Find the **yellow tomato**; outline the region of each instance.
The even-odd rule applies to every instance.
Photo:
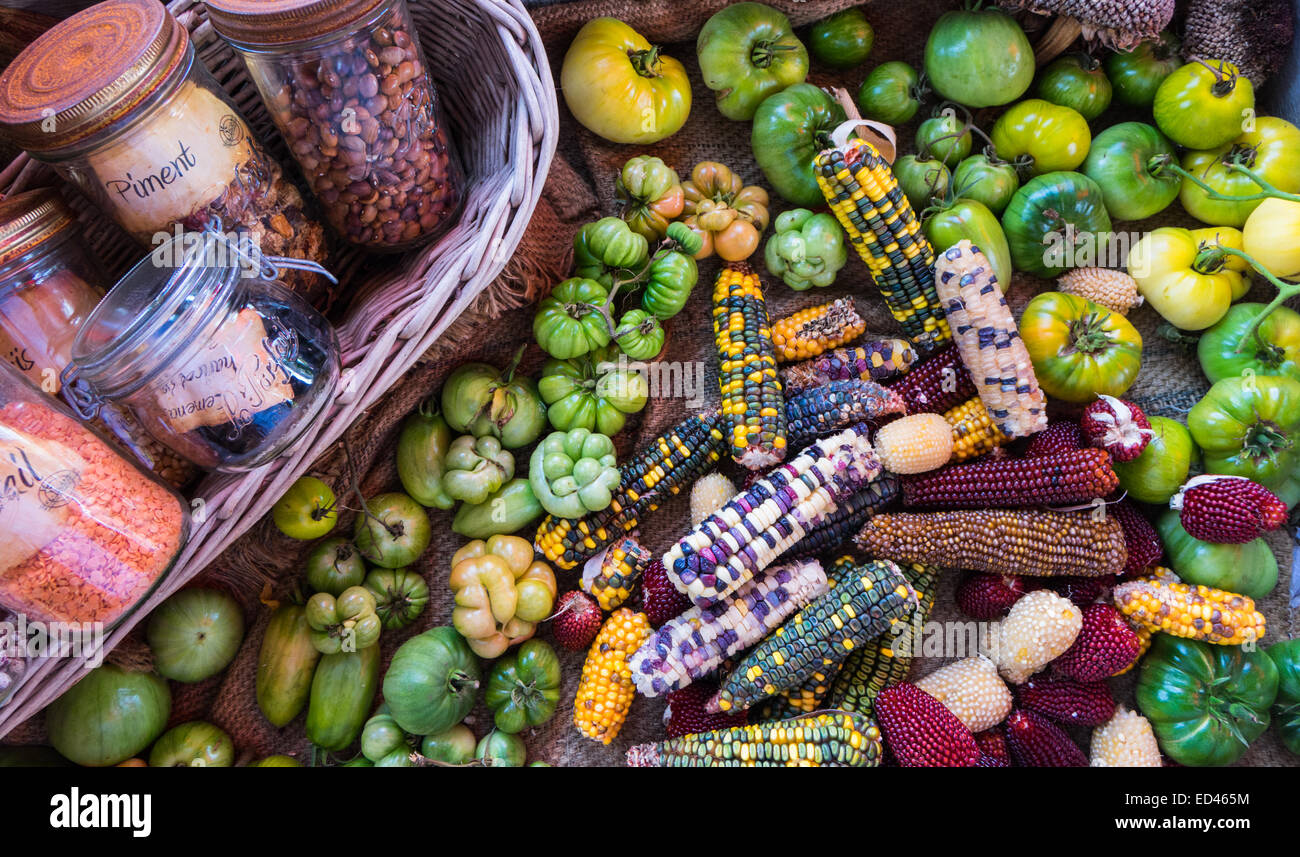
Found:
[[[1235,229],[1223,227],[1194,230],[1164,227],[1147,234],[1130,251],[1128,262],[1129,273],[1137,283],[1139,292],[1158,313],[1176,327],[1185,330],[1201,330],[1214,324],[1225,315],[1233,300],[1242,297],[1249,288],[1249,281],[1244,273],[1248,266],[1240,257],[1226,255],[1220,259],[1212,258],[1210,251],[1219,245],[1241,249],[1242,233]]]
[[[1269,198],[1259,205],[1247,220],[1244,229],[1244,250],[1272,274],[1281,278],[1288,278],[1300,275],[1300,202]]]

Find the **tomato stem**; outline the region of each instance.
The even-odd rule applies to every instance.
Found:
[[[1238,75],[1235,71],[1229,72],[1224,68],[1224,61],[1219,60],[1217,68],[1200,57],[1193,56],[1189,58],[1191,62],[1195,62],[1210,71],[1215,77],[1215,82],[1211,89],[1212,94],[1216,97],[1222,98],[1232,93],[1235,89]]]
[[[1088,354],[1094,354],[1104,350],[1113,344],[1112,335],[1102,327],[1109,317],[1109,312],[1102,316],[1095,312],[1087,314],[1070,325],[1070,336],[1071,344],[1076,351]]]
[[[1255,317],[1243,336],[1243,341],[1253,335],[1261,345],[1265,344],[1259,335],[1258,330],[1264,319],[1285,302],[1293,297],[1300,295],[1300,283],[1289,282],[1281,279],[1270,272],[1266,268],[1250,255],[1241,250],[1219,244],[1216,250],[1221,254],[1236,256],[1243,259],[1278,290],[1278,294]]]
[[[750,57],[752,64],[759,68],[767,68],[783,53],[787,53],[795,50],[797,46],[791,45],[778,44],[765,40],[755,41]]]
[[[1250,195],[1237,196],[1225,194],[1213,188],[1201,179],[1174,162],[1171,155],[1161,155],[1151,159],[1147,166],[1154,176],[1163,171],[1167,170],[1191,182],[1207,194],[1210,200],[1233,202],[1247,202],[1272,198],[1295,202],[1300,202],[1300,194],[1289,193],[1281,190],[1260,175],[1237,160],[1224,164],[1231,171],[1243,174],[1261,188],[1261,192]]]
[[[659,65],[660,46],[655,45],[646,50],[629,51],[627,55],[634,69],[639,76],[647,78],[655,78],[660,76]]]

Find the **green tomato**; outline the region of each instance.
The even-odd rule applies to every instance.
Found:
[[[464,765],[474,760],[477,743],[477,739],[469,728],[463,724],[457,724],[447,729],[424,737],[421,746],[421,755],[428,759],[451,765]]]
[[[106,664],[93,670],[49,704],[45,711],[45,723],[51,744],[62,756],[79,765],[90,767],[112,766],[135,756],[151,744],[163,731],[171,711],[171,697],[166,680],[151,673],[129,672],[111,664]]]
[[[954,193],[957,197],[971,199],[982,203],[995,215],[1000,217],[1020,186],[1019,177],[1013,165],[998,159],[990,158],[988,154],[981,153],[970,156],[963,160],[952,175],[952,185]]]
[[[1004,293],[1009,286],[1013,271],[1008,243],[998,218],[985,206],[976,200],[959,198],[943,204],[923,220],[923,230],[933,247],[936,256],[965,239],[970,240],[990,261],[1000,290]]]
[[[766,98],[755,113],[751,133],[751,145],[755,160],[772,187],[782,198],[795,205],[809,207],[819,207],[825,204],[812,165],[818,153],[833,146],[831,132],[846,119],[844,109],[821,88],[808,83],[797,83]]]
[[[1253,84],[1232,63],[1220,60],[1210,60],[1205,63],[1193,61],[1172,72],[1159,86],[1153,104],[1154,117],[1160,130],[1175,143],[1188,148],[1214,148],[1228,143],[1242,133],[1244,123],[1253,115],[1255,100]]]
[[[1125,317],[1080,297],[1058,292],[1043,292],[1033,298],[1022,313],[1019,329],[1041,387],[1047,394],[1064,401],[1080,403],[1093,401],[1100,394],[1119,397],[1134,383],[1141,364],[1142,336]]]
[[[1278,566],[1272,550],[1262,538],[1243,544],[1219,544],[1202,541],[1188,534],[1181,523],[1180,512],[1170,509],[1161,514],[1156,527],[1169,559],[1169,566],[1184,582],[1202,585],[1242,594],[1258,601],[1270,593],[1278,583]]]
[[[655,359],[661,352],[665,343],[665,333],[658,318],[644,310],[635,309],[627,312],[621,317],[615,328],[613,339],[622,350],[634,360],[649,361]]]
[[[690,253],[674,249],[657,254],[651,262],[641,299],[641,308],[663,321],[673,317],[683,309],[698,280],[698,269],[696,261]],[[699,239],[687,231],[692,238]]]
[[[1163,753],[1184,766],[1224,766],[1237,761],[1268,726],[1279,683],[1278,670],[1263,649],[1246,650],[1239,646],[1221,646],[1157,633],[1149,653],[1143,659],[1135,692],[1138,709],[1150,721]]]
[[[1126,122],[1108,128],[1094,139],[1083,167],[1083,173],[1097,183],[1102,190],[1106,208],[1112,219],[1133,221],[1146,219],[1166,209],[1177,197],[1182,184],[1180,177],[1161,167],[1176,157],[1175,148],[1155,127],[1139,122]]]
[[[389,492],[372,497],[364,503],[367,514],[357,514],[354,532],[354,543],[361,555],[372,564],[386,568],[398,568],[410,565],[425,551],[431,541],[432,533],[427,511],[410,497],[400,492]]]
[[[945,197],[951,182],[951,175],[947,166],[934,158],[922,158],[915,155],[905,155],[897,160],[893,166],[893,172],[914,211],[919,213],[925,211],[934,201]]]
[[[1093,180],[1079,173],[1055,172],[1033,178],[1015,193],[1003,214],[1002,221],[1015,269],[1042,277],[1057,277],[1081,263],[1079,260],[1096,251],[1099,236],[1111,233],[1111,221],[1104,204],[1102,190]]]
[[[374,569],[366,576],[364,586],[375,599],[375,611],[385,630],[399,630],[409,626],[422,614],[429,600],[429,587],[423,578],[417,573],[408,569]]]
[[[615,194],[624,207],[620,215],[633,231],[651,241],[661,240],[666,234],[669,223],[681,214],[684,206],[684,195],[679,175],[660,158],[647,155],[639,155],[631,158],[625,163],[616,180]]]
[[[336,598],[324,592],[313,595],[306,604],[307,621],[312,630],[311,641],[318,651],[325,655],[364,650],[376,644],[382,631],[382,625],[375,611],[376,605],[374,597],[365,587],[358,586],[347,589]]]
[[[649,257],[649,245],[645,236],[634,231],[629,224],[620,218],[609,216],[584,225],[576,234],[574,240],[574,265],[576,278],[593,280],[606,289],[612,286],[615,279],[622,279],[638,273]]]
[[[608,347],[566,362],[551,358],[544,364],[538,390],[548,406],[547,415],[553,427],[561,432],[583,427],[612,437],[624,428],[627,415],[642,411],[648,399],[649,389],[644,375],[625,361],[620,369],[620,349]]]
[[[1261,322],[1256,335],[1247,335],[1252,322],[1264,308],[1264,304],[1247,302],[1233,305],[1222,319],[1202,334],[1197,344],[1198,358],[1202,369],[1211,384],[1229,377],[1264,376],[1285,376],[1300,381],[1300,314],[1284,306],[1277,307]]]
[[[575,277],[564,281],[555,287],[550,295],[539,303],[533,324],[534,337],[543,350],[557,359],[569,359],[583,355],[610,342],[610,332],[604,316],[600,311],[608,296],[604,287],[594,280]]]
[[[1036,96],[1057,105],[1072,108],[1090,122],[1106,111],[1112,99],[1112,86],[1099,61],[1087,55],[1071,55],[1057,58],[1041,71],[1036,90]]]
[[[544,641],[533,639],[524,642],[518,649],[503,656],[495,662],[489,674],[484,700],[486,705],[493,713],[496,728],[511,734],[547,723],[554,716],[561,688],[561,673],[559,661],[554,650]]]
[[[448,510],[454,506],[454,501],[442,489],[443,459],[451,439],[451,432],[446,420],[440,412],[436,400],[432,397],[420,403],[417,410],[408,417],[399,436],[397,448],[397,468],[399,478],[406,492],[423,505]]]
[[[972,132],[952,111],[946,111],[942,114],[930,118],[921,123],[916,133],[915,141],[918,154],[923,157],[928,155],[942,162],[945,167],[953,168],[971,153],[973,142]]]
[[[387,757],[398,752],[408,755],[412,752],[415,740],[402,729],[393,718],[387,704],[383,704],[376,713],[365,722],[361,733],[360,748],[363,756],[378,765]]]
[[[529,464],[529,479],[533,493],[546,511],[559,518],[578,519],[590,512],[600,511],[611,505],[613,492],[619,486],[621,475],[616,465],[613,441],[606,436],[592,433],[583,427],[568,431],[551,433],[534,451]]]
[[[421,633],[403,643],[394,655],[383,679],[383,696],[397,724],[408,734],[429,735],[442,732],[461,722],[473,707],[481,678],[481,665],[462,636],[450,627],[440,626]]]
[[[831,285],[848,259],[843,232],[834,216],[824,213],[815,214],[807,209],[792,209],[777,216],[773,235],[767,241],[764,252],[767,269],[772,275],[780,277],[792,290],[803,291],[812,286],[824,287]]]
[[[704,85],[716,92],[718,109],[727,119],[748,121],[753,118],[761,102],[771,95],[806,79],[808,71],[808,54],[803,44],[795,37],[788,18],[776,9],[757,2],[742,2],[724,7],[707,21],[699,33],[696,49]]]
[[[1297,455],[1295,441],[1300,428],[1300,381],[1284,376],[1227,377],[1215,383],[1202,399],[1188,413],[1188,427],[1194,439],[1203,452],[1205,472],[1243,476],[1255,480],[1271,490],[1285,482],[1296,467]]]
[[[296,480],[274,505],[271,511],[274,524],[285,535],[296,540],[312,540],[328,534],[337,523],[336,498],[332,489],[319,478],[304,476]]]
[[[1247,197],[1260,193],[1262,189],[1253,179],[1234,168],[1238,164],[1254,172],[1283,192],[1290,193],[1300,192],[1300,129],[1285,120],[1274,117],[1257,117],[1253,129],[1216,148],[1190,150],[1182,157],[1182,167],[1219,193],[1231,197]],[[1264,200],[1235,201],[1211,199],[1205,190],[1190,180],[1181,179],[1181,200],[1188,213],[1210,225],[1241,228]]]
[[[483,503],[478,505],[462,504],[453,518],[452,530],[459,535],[473,539],[485,539],[493,535],[515,533],[542,514],[543,508],[534,493],[527,478],[517,477],[507,483]]]
[[[1022,96],[1032,84],[1035,68],[1033,50],[1025,33],[1014,19],[1002,12],[994,10],[948,12],[941,16],[929,35],[925,49],[924,69],[936,92],[944,98],[972,108],[980,108],[1007,104]]]
[[[915,70],[906,63],[899,61],[889,61],[874,68],[860,86],[855,100],[864,118],[895,126],[908,122],[919,109],[923,93],[919,78]]]
[[[454,370],[444,383],[441,394],[442,411],[450,429],[477,437],[490,436],[498,438],[508,450],[532,444],[546,426],[546,409],[538,394],[536,385],[531,379],[515,375],[523,352],[522,346],[504,371],[485,363],[466,363]]]
[[[516,735],[495,728],[480,740],[475,751],[475,758],[487,767],[523,767],[526,760],[526,748],[524,742]]]
[[[1266,651],[1278,671],[1279,683],[1273,715],[1278,726],[1284,746],[1293,754],[1300,756],[1300,639],[1293,639],[1272,644]]]
[[[1013,106],[1000,116],[992,129],[991,138],[999,157],[1009,161],[1028,158],[1032,174],[1038,176],[1052,172],[1073,170],[1085,161],[1090,149],[1091,135],[1086,119],[1072,108],[1053,104],[1042,99],[1029,99]]]
[[[500,441],[490,435],[477,438],[467,435],[458,438],[450,444],[444,462],[446,470],[443,479],[444,489],[449,497],[455,500],[472,504],[481,503],[515,474],[514,456],[507,450],[503,449]]]
[[[350,587],[360,585],[366,576],[366,565],[353,544],[344,537],[332,537],[317,544],[307,557],[305,573],[308,584],[314,592],[324,592],[337,596]]]
[[[244,623],[242,611],[238,603],[226,593],[215,590],[195,587],[181,590],[169,598],[150,615],[146,634],[157,672],[163,677],[185,683],[199,682],[218,674],[233,660],[243,639]]]
[[[234,760],[234,746],[229,734],[212,724],[200,720],[179,725],[167,731],[156,741],[150,753],[148,763],[150,767],[232,767]]]
[[[1191,435],[1181,423],[1165,417],[1149,416],[1154,436],[1137,458],[1127,462],[1112,462],[1112,467],[1119,478],[1121,488],[1137,501],[1163,505],[1173,496],[1187,479],[1192,462],[1196,457],[1197,451]]]
[[[851,7],[813,24],[809,33],[809,48],[813,56],[820,62],[837,69],[846,69],[855,67],[866,61],[874,44],[874,31],[861,7]]]
[[[1144,41],[1131,51],[1112,53],[1105,59],[1106,74],[1112,85],[1115,100],[1122,104],[1133,107],[1151,108],[1160,84],[1180,66],[1181,44],[1175,35],[1165,31],[1157,41]]]

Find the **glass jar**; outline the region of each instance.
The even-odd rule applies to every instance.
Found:
[[[60,393],[60,374],[70,361],[74,335],[102,297],[102,284],[107,279],[97,261],[88,253],[72,213],[56,189],[48,188],[22,193],[0,200],[0,355],[25,374],[48,395]],[[147,435],[129,416],[115,411],[95,426],[114,436],[168,483],[179,488],[191,482],[198,470]]]
[[[16,616],[0,608],[0,706],[4,705],[17,689],[27,671],[27,663],[25,655],[25,642],[18,635]]]
[[[426,242],[445,232],[453,224],[464,198],[464,178],[405,0],[282,0],[271,5],[263,0],[207,0],[211,23],[242,55],[270,113],[325,212],[327,220],[344,239],[372,250],[400,250]]]
[[[0,363],[0,572],[0,605],[30,621],[115,625],[161,581],[181,551],[189,532],[186,504],[178,494],[118,452],[106,440],[81,423],[7,363]]]
[[[201,230],[216,218],[225,228],[251,234],[265,254],[323,261],[327,254],[325,227],[306,213],[302,195],[257,140],[237,108],[198,61],[187,30],[156,0],[107,0],[62,21],[30,44],[0,75],[0,134],[59,171],[145,247],[158,246],[159,235],[179,228]],[[328,296],[324,280],[311,274],[288,272],[288,283],[318,303]]]
[[[336,332],[318,312],[274,279],[274,268],[262,263],[255,251],[214,233],[187,233],[170,239],[142,261],[112,288],[77,333],[63,392],[83,417],[90,418],[108,401],[128,411],[153,437],[198,467],[209,470],[244,471],[266,464],[291,445],[331,400],[341,370]]]

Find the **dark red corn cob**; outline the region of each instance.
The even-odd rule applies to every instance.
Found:
[[[1006,458],[948,466],[936,471],[905,478],[903,485],[904,506],[939,509],[999,507],[1087,502],[1111,494],[1119,485],[1118,477],[1111,468],[1109,454],[1101,450],[1087,449],[1028,458]]]
[[[1049,589],[1066,598],[1081,608],[1086,608],[1106,595],[1116,582],[1115,576],[1092,577],[1070,576],[1034,579],[1027,581],[1027,590]]]
[[[1154,527],[1139,510],[1125,499],[1107,506],[1107,514],[1113,515],[1120,523],[1123,533],[1128,558],[1124,570],[1124,577],[1138,576],[1146,567],[1157,564],[1163,554],[1163,545]]]
[[[596,637],[603,622],[603,615],[597,602],[586,593],[579,590],[573,590],[562,595],[556,604],[552,624],[552,638],[562,647],[571,651],[586,651]]]
[[[700,680],[667,695],[667,705],[663,715],[668,737],[673,738],[747,724],[747,711],[723,713],[710,713],[706,711],[706,704],[718,691],[718,683],[708,680]]]
[[[910,683],[903,682],[886,687],[875,699],[874,710],[886,743],[902,767],[972,767],[978,759],[980,751],[970,730],[939,701]]]
[[[1035,676],[1025,683],[1014,688],[1016,704],[1018,708],[1041,715],[1064,725],[1077,726],[1100,726],[1110,720],[1115,710],[1115,701],[1107,684],[1102,681],[1084,683],[1057,676]]]
[[[1196,539],[1215,543],[1240,544],[1252,541],[1268,531],[1276,529],[1287,521],[1287,508],[1284,502],[1263,486],[1245,477],[1217,475],[1208,475],[1193,478],[1171,499],[1170,507],[1181,510],[1180,520],[1185,530]]]
[[[1118,610],[1110,604],[1096,602],[1083,609],[1082,627],[1073,645],[1052,663],[1054,670],[1062,675],[1080,682],[1096,682],[1110,677],[1125,669],[1140,654],[1141,640]]]
[[[981,753],[973,767],[1009,767],[1008,763],[996,758]]]
[[[1080,420],[1080,427],[1087,443],[1091,446],[1106,450],[1119,462],[1131,461],[1143,451],[1154,435],[1147,417],[1137,406],[1114,397],[1102,395],[1085,409]]]
[[[1011,712],[1005,724],[1007,742],[1012,760],[1018,767],[1089,767],[1088,758],[1064,731],[1041,715],[1031,711],[1018,709]]]
[[[1010,766],[1011,762],[1010,757],[1002,727],[1000,725],[975,734],[975,739],[981,753],[981,758],[990,758],[999,762],[1004,766]]]
[[[1025,449],[1024,457],[1034,457],[1082,449],[1084,445],[1082,433],[1077,423],[1066,421],[1050,423],[1046,429],[1032,436]]]
[[[676,588],[667,575],[661,559],[655,558],[647,568],[642,577],[642,609],[652,626],[657,627],[684,612],[692,606],[690,600]]]
[[[958,347],[954,344],[934,354],[915,366],[905,375],[887,386],[901,395],[906,405],[908,414],[927,413],[943,413],[975,396],[978,392],[968,371],[962,361]]]
[[[989,620],[1004,617],[1027,590],[1022,578],[981,572],[970,572],[960,583],[956,591],[956,604],[963,613],[976,619]]]

